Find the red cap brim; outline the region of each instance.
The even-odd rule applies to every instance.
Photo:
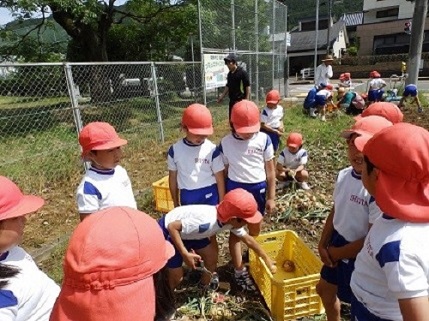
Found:
[[[238,128],[234,126],[235,131],[240,134],[247,134],[259,132],[260,128],[260,123],[257,124],[252,126],[240,127]]]
[[[35,212],[41,208],[44,204],[45,202],[41,197],[30,195],[24,195],[18,204],[18,205],[1,214],[0,216],[0,220],[3,220],[17,217],[22,216]]]
[[[211,127],[207,128],[188,128],[188,130],[191,134],[198,135],[212,135],[214,130],[213,129],[212,125]]]

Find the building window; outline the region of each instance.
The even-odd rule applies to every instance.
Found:
[[[392,8],[394,9],[390,9],[379,11],[376,12],[376,18],[396,17],[398,17],[399,9],[400,8]]]

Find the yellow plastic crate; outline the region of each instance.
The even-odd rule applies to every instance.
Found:
[[[259,235],[256,240],[266,252],[270,258],[276,261],[277,267],[277,273],[273,274],[270,272],[263,260],[250,249],[250,272],[263,296],[268,307],[275,321],[282,321],[293,320],[296,318],[324,313],[324,309],[321,300],[316,291],[316,285],[320,277],[320,270],[322,266],[322,262],[294,231],[287,230]],[[282,267],[285,260],[290,260],[294,262],[295,266],[295,272],[285,272]]]
[[[168,212],[174,208],[173,199],[172,201],[171,194],[169,189],[169,185],[168,176],[166,176],[161,179],[157,181],[152,184],[154,197],[155,199],[155,207],[157,211],[166,212]]]

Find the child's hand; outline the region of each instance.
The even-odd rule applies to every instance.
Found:
[[[279,130],[277,130],[276,133],[278,136],[283,136],[283,132]]]
[[[267,262],[265,262],[268,267],[273,275],[274,274],[278,271],[277,270],[276,262],[275,262],[270,259],[268,259]]]
[[[266,202],[266,206],[265,208],[267,213],[270,214],[273,212],[276,207],[275,201],[272,199],[268,199]]]
[[[318,248],[320,257],[324,265],[328,266],[329,267],[334,267],[334,265],[331,259],[327,248],[319,245],[319,247]]]
[[[186,265],[192,269],[196,269],[196,262],[201,260],[201,256],[192,251],[193,252],[187,252],[187,254],[183,256],[183,259]]]

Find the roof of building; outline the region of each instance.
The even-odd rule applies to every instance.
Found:
[[[313,50],[315,47],[316,30],[311,31],[307,31],[291,32],[291,45],[288,49],[288,52],[295,52]],[[336,40],[341,30],[345,29],[345,22],[342,20],[338,20],[330,29],[330,41],[331,43]],[[327,29],[318,31],[318,48],[322,48],[326,47],[327,41]],[[282,38],[278,40],[284,39],[284,33]]]
[[[363,24],[363,20],[364,14],[363,12],[355,12],[353,13],[345,13],[341,18],[341,20],[344,20],[346,25],[346,27],[351,26],[355,26]]]

